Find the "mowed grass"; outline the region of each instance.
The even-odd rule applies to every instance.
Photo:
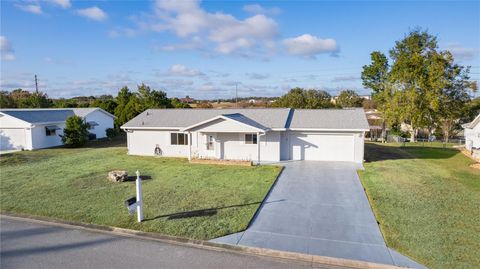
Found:
[[[127,156],[125,147],[102,147],[73,149],[61,148],[16,153],[0,156],[0,202],[2,211],[23,213],[94,224],[107,225],[198,239],[209,239],[244,230],[282,168],[271,166],[248,167],[192,164],[184,159]],[[124,204],[124,200],[135,195],[135,181],[120,183],[112,183],[107,180],[107,172],[116,169],[124,169],[133,177],[137,168],[145,178],[143,185],[145,222],[136,223],[136,216],[128,215]]]
[[[480,268],[480,170],[468,166],[474,162],[457,150],[451,149],[420,147],[413,147],[401,148],[387,145],[367,143],[365,154],[366,161],[365,170],[360,172],[360,176],[382,231],[389,246],[413,258],[431,268]]]

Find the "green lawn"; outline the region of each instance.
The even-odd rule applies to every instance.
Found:
[[[7,212],[25,213],[87,223],[107,225],[198,239],[209,239],[244,230],[268,191],[280,171],[280,167],[270,166],[246,167],[192,164],[184,159],[127,156],[125,146],[95,147],[75,149],[60,148],[10,154],[0,157],[0,195],[1,211]],[[135,182],[112,183],[107,180],[107,172],[115,169],[126,169],[132,176],[137,169],[149,179],[143,181],[145,221],[139,224],[135,220],[135,216],[128,215],[123,203],[125,199],[135,195]],[[96,146],[104,146],[98,142]]]
[[[431,268],[477,268],[480,264],[480,170],[468,167],[473,161],[454,149],[419,147],[411,147],[401,148],[397,146],[367,143],[365,157],[367,161],[364,171],[360,171],[360,176],[388,245],[393,248],[415,259]]]

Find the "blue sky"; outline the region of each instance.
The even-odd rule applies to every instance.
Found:
[[[195,98],[229,98],[234,96],[237,83],[239,96],[280,96],[294,86],[328,90],[333,96],[343,89],[353,89],[362,94],[369,94],[361,85],[360,75],[362,66],[369,63],[369,53],[375,50],[386,52],[413,27],[421,27],[438,36],[440,49],[450,49],[460,64],[472,66],[472,78],[480,81],[480,1],[261,1],[257,2],[235,1],[110,1],[28,0],[28,1],[1,1],[1,75],[0,88],[5,91],[20,87],[32,91],[34,74],[38,75],[41,89],[51,97],[69,97],[83,95],[115,94],[124,84],[135,90],[137,84],[145,83],[156,89],[165,90],[170,97],[188,95]]]

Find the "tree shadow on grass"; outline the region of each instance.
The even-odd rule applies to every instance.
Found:
[[[408,159],[446,159],[458,154],[458,150],[449,148],[428,147],[416,146],[409,146],[407,142],[406,147],[400,147],[392,145],[385,145],[373,143],[365,143],[365,162],[373,162],[389,160]]]
[[[261,201],[257,201],[259,202],[254,202],[250,203],[234,205],[219,207],[204,209],[190,211],[180,212],[169,214],[161,215],[146,219],[143,220],[145,221],[149,221],[161,218],[166,218],[167,220],[171,220],[196,217],[212,216],[217,214],[219,210],[226,209],[243,207],[253,205],[259,205],[263,202]]]

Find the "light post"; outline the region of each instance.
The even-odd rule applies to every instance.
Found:
[[[138,222],[142,222],[143,218],[143,207],[142,202],[143,204],[142,197],[142,189],[141,182],[140,173],[137,169],[136,174],[137,178],[136,179],[136,200],[137,214],[137,218]]]

